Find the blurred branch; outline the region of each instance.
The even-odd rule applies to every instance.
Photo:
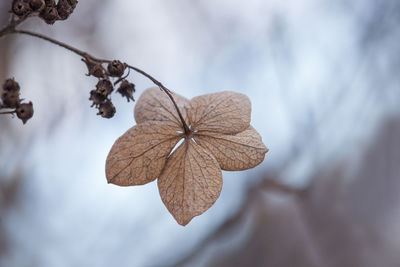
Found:
[[[258,184],[248,190],[245,200],[241,203],[244,203],[239,207],[237,212],[218,227],[208,234],[206,238],[201,241],[195,248],[193,248],[189,254],[181,259],[176,263],[172,266],[184,266],[189,263],[197,256],[198,252],[203,250],[208,246],[210,242],[219,238],[225,236],[236,228],[248,215],[251,209],[254,204],[259,202],[260,193],[268,192],[272,192],[289,196],[294,197],[300,199],[304,198],[308,190],[299,189],[285,184],[280,182],[276,179],[269,178],[265,178]]]
[[[16,27],[26,20],[28,17],[29,16],[25,16],[21,18],[17,19],[15,19],[14,15],[10,15],[10,19],[9,23],[0,30],[0,37],[2,37],[15,31]]]

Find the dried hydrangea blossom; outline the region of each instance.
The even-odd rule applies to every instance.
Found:
[[[106,164],[106,174],[108,182],[122,186],[142,185],[158,179],[159,193],[164,204],[179,224],[184,225],[188,224],[192,218],[203,213],[213,205],[219,196],[222,188],[222,170],[237,171],[255,167],[264,160],[265,154],[268,150],[262,141],[261,137],[250,124],[251,104],[247,96],[233,92],[222,92],[195,97],[190,101],[179,95],[173,94],[176,103],[189,129],[185,129],[178,113],[172,102],[165,93],[155,87],[146,90],[139,99],[136,105],[134,114],[137,124],[130,129],[115,142],[108,156]],[[176,150],[170,153],[181,139],[185,139]]]

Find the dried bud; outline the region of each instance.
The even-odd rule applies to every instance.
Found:
[[[75,8],[78,3],[78,1],[76,0],[68,0],[68,3],[72,6],[70,7]]]
[[[19,84],[13,79],[7,79],[3,85],[3,90],[6,91],[19,92],[20,88]]]
[[[93,90],[91,91],[90,92],[90,96],[89,100],[93,101],[93,105],[92,103],[91,107],[95,106],[97,107],[106,100],[105,96],[97,92],[95,91],[97,90]]]
[[[70,4],[68,0],[59,0],[58,4],[57,5],[57,9],[60,19],[63,20],[67,19],[73,12],[75,7],[74,7]]]
[[[55,21],[59,19],[58,11],[57,10],[55,7],[45,7],[41,13],[40,13],[39,17],[43,19],[47,24],[54,24]]]
[[[89,69],[89,75],[91,75],[98,78],[103,78],[104,76],[104,70],[101,64],[99,63],[94,65]]]
[[[12,12],[16,15],[20,17],[24,16],[31,12],[31,10],[28,3],[24,2],[21,0],[14,0],[12,6]]]
[[[107,99],[106,102],[100,104],[99,111],[97,114],[97,115],[101,115],[104,118],[112,118],[116,112],[116,110],[114,106],[111,102],[111,101]]]
[[[56,5],[55,0],[45,0],[45,3],[46,7],[55,7]]]
[[[24,124],[33,116],[34,112],[32,102],[28,102],[30,103],[24,103],[19,105],[19,106],[16,110],[17,117],[22,120],[23,124]]]
[[[135,91],[135,86],[134,84],[129,82],[126,80],[124,80],[121,84],[118,90],[116,91],[122,95],[122,97],[126,97],[128,102],[131,100],[133,100],[134,102],[133,94]]]
[[[40,11],[44,9],[45,7],[45,1],[43,0],[29,0],[29,5],[33,12],[34,11]]]
[[[4,91],[1,96],[2,101],[4,106],[8,108],[14,108],[18,106],[18,105],[21,101],[19,95],[20,95],[19,91]]]
[[[113,87],[112,82],[107,79],[103,79],[99,81],[96,86],[96,92],[106,97],[110,94],[111,94],[114,88]]]
[[[86,65],[89,73],[86,75],[91,76],[93,76],[99,78],[103,78],[104,76],[104,68],[103,68],[101,63],[96,62],[92,61],[91,60],[86,58],[82,58],[82,61],[85,62]]]
[[[114,60],[108,64],[107,69],[110,76],[115,77],[120,77],[123,75],[126,68],[126,64],[124,64],[118,60]]]

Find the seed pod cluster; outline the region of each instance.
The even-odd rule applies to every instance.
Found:
[[[20,87],[18,83],[13,79],[7,79],[3,85],[3,90],[1,94],[0,110],[5,108],[12,111],[2,112],[2,114],[16,114],[18,118],[22,120],[24,125],[33,115],[34,111],[32,102],[26,103],[22,103],[23,99],[20,98]]]
[[[17,16],[21,18],[28,16],[38,16],[44,21],[48,24],[53,24],[59,20],[66,20],[73,12],[78,2],[77,0],[58,0],[57,2],[54,0],[12,0],[12,6],[11,11]]]
[[[89,99],[92,103],[91,107],[94,107],[98,109],[98,113],[96,113],[104,118],[111,118],[116,114],[116,109],[111,100],[111,95],[114,91],[114,87],[119,84],[119,86],[116,92],[129,101],[134,101],[133,93],[135,92],[135,85],[126,80],[126,78],[129,74],[123,77],[128,65],[118,60],[115,60],[105,63],[101,61],[94,61],[88,58],[85,58],[81,60],[85,62],[88,69],[88,76],[92,76],[99,79],[96,85],[96,89],[90,91],[90,95]],[[107,66],[102,65],[107,63]],[[111,81],[115,79],[114,83]]]

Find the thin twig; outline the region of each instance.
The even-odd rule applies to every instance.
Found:
[[[81,56],[87,60],[92,62],[101,63],[110,63],[112,60],[100,59],[95,57],[86,52],[76,48],[63,42],[56,40],[52,38],[35,32],[23,30],[18,30],[14,28],[20,23],[20,20],[16,21],[17,22],[12,22],[7,26],[0,32],[0,37],[7,34],[22,34],[30,36],[44,40],[64,48],[76,54]],[[172,95],[172,92],[167,88],[159,81],[157,80],[149,74],[142,70],[136,67],[129,65],[127,65],[128,68],[133,70],[148,78],[150,80],[156,85],[163,91],[165,92],[172,102],[177,112],[182,123],[182,127],[183,127],[186,134],[189,134],[191,130],[189,128],[185,121],[179,108],[175,100]]]
[[[172,95],[172,92],[167,88],[160,82],[154,78],[150,75],[138,68],[128,65],[127,67],[141,74],[149,79],[155,84],[162,90],[164,91],[174,104],[175,108],[177,111],[183,126],[186,135],[187,133],[187,136],[190,132],[191,131],[185,121],[179,109],[177,104],[174,99]]]
[[[9,23],[0,30],[0,37],[2,37],[6,35],[11,33],[11,32],[15,31],[15,28],[23,22],[29,17],[27,16],[17,19],[14,19],[14,16],[12,15],[11,14]]]
[[[34,32],[23,30],[17,30],[13,30],[8,33],[13,34],[23,34],[38,38],[49,42],[62,47],[74,53],[92,61],[96,62],[107,63],[112,61],[106,60],[104,60],[96,58],[86,52],[69,45],[63,42],[59,41],[47,36]]]
[[[0,114],[3,114],[1,115],[6,114],[13,114],[17,112],[15,110],[13,111],[0,112]]]

